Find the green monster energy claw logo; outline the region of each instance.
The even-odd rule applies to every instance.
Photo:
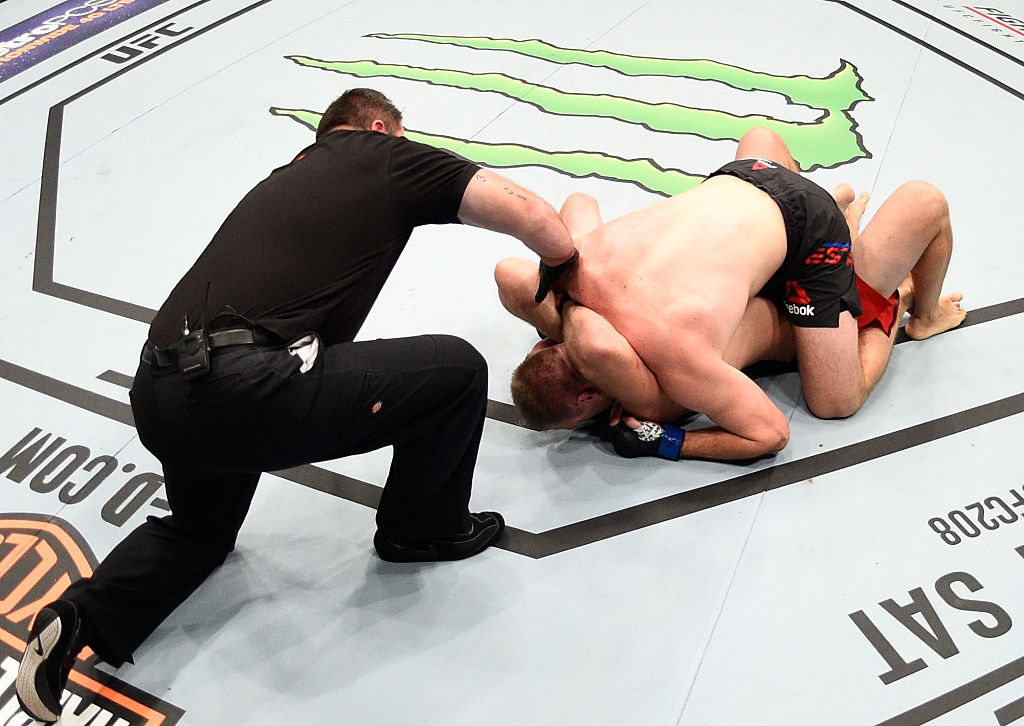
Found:
[[[800,169],[831,168],[869,156],[850,111],[858,102],[871,99],[861,88],[862,79],[854,65],[841,60],[839,69],[825,77],[772,75],[715,61],[640,57],[601,51],[564,48],[540,41],[412,34],[374,34],[369,37],[391,40],[407,40],[452,45],[476,50],[512,52],[562,65],[577,64],[607,69],[628,76],[660,76],[717,82],[741,91],[774,93],[783,96],[789,105],[821,110],[820,116],[812,122],[787,121],[760,114],[740,115],[668,102],[653,103],[607,94],[573,93],[500,73],[479,73],[379,63],[375,61],[329,61],[300,56],[288,56],[295,64],[364,78],[389,77],[482,92],[499,93],[554,115],[569,117],[601,117],[638,125],[656,132],[694,135],[713,140],[737,140],[752,126],[766,126],[783,137]],[[652,159],[627,159],[596,151],[549,151],[513,143],[490,143],[407,130],[408,138],[449,150],[479,164],[496,168],[541,166],[580,178],[596,177],[632,183],[666,197],[691,189],[704,178],[701,174],[661,166]],[[321,114],[312,110],[272,108],[271,112],[316,128]]]

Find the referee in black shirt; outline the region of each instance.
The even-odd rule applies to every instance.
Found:
[[[569,234],[551,205],[508,180],[449,153],[405,139],[401,114],[386,97],[370,89],[351,89],[330,105],[317,128],[316,142],[253,188],[231,212],[202,254],[175,287],[154,318],[130,395],[140,441],[162,462],[170,516],[150,518],[111,551],[92,576],[75,583],[37,616],[18,675],[17,694],[24,710],[39,721],[57,721],[61,696],[73,658],[86,645],[112,666],[119,666],[231,552],[262,473],[394,446],[393,460],[376,515],[375,549],[389,561],[455,560],[478,554],[501,534],[505,521],[495,512],[470,513],[468,503],[487,402],[487,363],[468,342],[446,335],[352,342],[415,227],[426,224],[465,223],[516,236],[541,257],[542,289],[570,265],[576,254]]]

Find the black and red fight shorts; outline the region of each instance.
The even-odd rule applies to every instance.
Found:
[[[771,160],[757,159],[743,159],[731,162],[712,173],[708,178],[724,174],[742,179],[768,194],[781,210],[787,234],[787,252],[784,262],[759,293],[779,306],[796,327],[838,327],[840,313],[847,309],[855,317],[862,315],[862,307],[853,267],[849,229],[843,214],[830,194],[809,180]]]

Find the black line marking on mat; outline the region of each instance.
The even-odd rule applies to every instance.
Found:
[[[815,475],[832,472],[1016,414],[1024,409],[1024,394],[1018,395],[830,452],[745,475],[538,534],[510,527],[497,547],[522,555],[540,558],[793,483]],[[34,280],[42,285],[33,289],[56,297],[145,322],[152,318],[153,310],[54,282],[53,267],[62,108],[75,97],[51,108],[46,138],[36,251],[46,262],[35,270]],[[1,360],[0,377],[65,402],[128,425],[133,425],[130,406]],[[884,722],[879,726],[908,726],[926,723],[1024,675],[1024,657]],[[373,508],[377,506],[381,490],[377,486],[312,465],[308,465],[275,473],[296,483]],[[1023,95],[964,63],[843,1],[843,6],[895,31],[1021,99]],[[1024,300],[1015,300],[972,312],[966,326],[1024,312]],[[1001,726],[1019,720],[1024,712],[1024,699],[1019,699],[994,712]],[[489,401],[488,416],[515,425],[513,412],[507,404]],[[109,370],[99,378],[124,386],[124,375]],[[0,105],[26,91],[29,87],[1,100]],[[152,54],[129,66],[134,67],[156,55]]]
[[[1019,65],[1024,66],[1024,61],[1001,49],[986,42],[980,38],[963,29],[953,25],[940,18],[912,5],[902,0],[890,0],[905,8],[941,25],[947,29],[960,35],[978,44],[1012,62]]]
[[[131,32],[93,52],[54,71],[6,97],[0,100],[0,106],[11,100],[56,77],[67,71],[108,51],[116,46],[123,44],[133,37],[148,31],[165,22],[170,18],[191,10],[210,1],[211,0],[197,0],[199,1],[185,8],[174,11],[158,20]]]
[[[525,428],[528,428],[525,423],[521,415],[513,404],[488,399],[486,418]]]
[[[920,726],[944,715],[1019,678],[1024,677],[1024,657],[1015,660],[999,668],[889,719],[879,723],[877,726]],[[1000,721],[1000,725],[1011,721]]]
[[[1019,314],[1024,312],[1024,298],[1005,302],[970,311],[968,319],[956,328],[942,334],[947,335],[971,326],[992,321]],[[522,416],[514,406],[506,402],[489,399],[487,405],[486,418],[511,425],[529,429]],[[797,368],[794,362],[762,361],[745,368],[744,372],[752,379],[757,379],[795,372]],[[108,369],[96,377],[101,380],[130,389],[133,381],[131,375]],[[901,327],[895,339],[895,345],[913,341],[905,332],[905,328]],[[156,311],[148,311],[150,317],[142,322],[148,322]]]
[[[1024,718],[1024,697],[1022,697],[998,709],[994,712],[997,722],[1000,726],[1006,726]]]
[[[378,506],[382,491],[381,487],[310,464],[279,471],[273,474],[298,484],[374,509]]]
[[[55,251],[56,212],[63,110],[66,105],[127,72],[217,27],[270,1],[261,0],[217,21],[169,46],[161,48],[56,104],[50,110],[45,144],[39,210],[33,290],[45,294],[138,321],[148,323],[156,312],[142,306],[58,283],[53,278],[53,267]],[[843,6],[890,29],[908,39],[925,47],[1022,99],[1024,95],[950,55],[883,20],[857,8],[842,0],[827,0]],[[162,23],[203,3],[197,3],[168,15],[158,22]]]
[[[145,307],[56,282],[53,276],[60,153],[64,108],[72,102],[141,65],[248,12],[271,1],[259,0],[249,6],[224,17],[168,46],[160,48],[128,66],[115,71],[106,77],[68,97],[50,108],[44,148],[33,280],[33,291],[145,323],[149,323],[156,312]],[[183,10],[168,16],[163,20],[182,14]]]
[[[968,319],[955,329],[957,330],[974,325],[991,321],[1024,313],[1024,298],[1017,299],[991,305],[975,310],[968,310]]]
[[[357,503],[373,509],[377,508],[382,492],[381,488],[363,481],[334,472],[315,465],[304,465],[290,469],[274,472],[273,474],[303,486]],[[500,541],[492,546],[517,554],[538,558],[535,554],[539,549],[533,542],[541,536],[507,525]]]
[[[1002,302],[976,309],[968,310],[967,319],[957,327],[943,333],[943,335],[957,331],[973,326],[994,321],[1024,313],[1024,298]],[[895,344],[900,344],[913,340],[905,333],[905,327],[901,327],[895,340]]]
[[[538,559],[563,552],[683,516],[863,463],[1024,412],[1024,392],[1015,395],[834,450],[778,465],[539,533],[510,528],[498,546],[511,552]],[[0,377],[29,389],[124,424],[134,425],[129,405],[71,385],[0,359]],[[311,488],[373,508],[377,506],[381,490],[378,486],[312,465],[305,465],[274,474]]]
[[[70,96],[59,103],[62,107],[136,68],[188,42],[205,34],[238,17],[271,1],[272,0],[258,0],[252,4],[220,19],[205,27],[167,46],[163,46],[117,71]],[[186,11],[182,10],[175,14],[179,15]]]
[[[155,57],[211,30],[270,1],[260,0],[255,3],[219,20],[174,44],[160,49],[63,100],[50,108],[44,148],[33,277],[33,291],[147,324],[154,318],[155,311],[143,306],[56,282],[54,278],[55,244],[59,171],[64,106]],[[892,30],[988,80],[1024,100],[1022,95],[943,52],[886,22],[841,0],[827,0],[847,8]],[[1024,312],[1024,298],[970,312],[964,327]],[[488,406],[488,417],[513,425],[522,425],[522,420],[507,404],[491,401]],[[167,15],[158,22],[162,23],[203,3],[196,3],[180,11]],[[897,342],[908,340],[902,330]]]
[[[1024,392],[1006,398],[833,450],[746,474],[551,530],[543,533],[543,546],[529,556],[542,557],[578,547],[723,504],[834,472],[924,444],[1024,412]]]
[[[1024,676],[1024,658],[1020,658],[963,685],[878,724],[877,726],[920,726],[944,715],[1015,680]],[[999,726],[1005,726],[1024,718],[1024,698],[1020,698],[994,711]],[[1015,548],[1016,552],[1024,558],[1024,544]]]
[[[60,283],[54,281],[55,243],[59,169],[64,105],[59,104],[50,108],[44,148],[37,227],[36,250],[33,268],[32,291],[44,294],[95,309],[142,322],[149,322],[156,313],[148,308]]]
[[[130,405],[72,385],[6,361],[0,358],[0,377],[16,384],[120,423],[135,427]]]
[[[510,528],[501,547],[537,559],[617,535],[853,465],[1024,411],[1022,394],[821,455],[768,468],[538,534]],[[57,201],[63,110],[66,105],[124,73],[268,1],[262,0],[138,61],[58,103],[50,109],[43,160],[33,290],[141,322],[149,322],[156,312],[138,305],[57,283],[53,279]],[[0,360],[0,377],[123,423],[132,424],[129,406]],[[304,484],[371,507],[379,497],[379,487],[310,465],[281,474]],[[1024,312],[1024,298],[971,312],[964,327]],[[513,425],[523,425],[512,407],[500,402],[488,401],[489,417]],[[975,70],[871,15],[838,0],[830,0],[875,21],[971,71]],[[983,77],[1005,90],[1004,85],[979,73]],[[115,380],[122,386],[126,377]]]
[[[845,7],[881,25],[911,41],[987,81],[1019,99],[1024,101],[1024,93],[1002,82],[946,52],[880,18],[852,5],[844,0],[826,0]]]
[[[908,448],[932,439],[903,439],[908,432],[925,430],[919,426],[807,459],[773,467],[537,534],[509,527],[501,547],[534,558],[544,557],[802,480]],[[59,155],[64,106],[154,56],[153,54],[51,107],[44,155],[34,289],[65,300],[146,323],[156,314],[154,310],[54,282],[53,273]],[[379,487],[310,465],[292,470],[282,475],[294,481],[310,476],[309,486],[372,507],[379,498]],[[971,311],[967,322],[958,329],[1024,312],[1023,298]],[[521,418],[510,404],[490,400],[487,409],[487,417],[512,425],[523,426]],[[94,394],[69,387],[95,406]],[[989,421],[1020,412],[1020,406]],[[901,330],[899,342],[909,340]],[[125,376],[117,383],[122,386],[129,377]],[[967,416],[971,411],[946,417]],[[41,392],[54,395],[49,391],[36,388]],[[950,434],[940,432],[935,438]],[[62,386],[54,381],[54,389]]]
[[[98,375],[97,379],[122,387],[126,389],[130,389],[133,383],[133,377],[110,369]]]

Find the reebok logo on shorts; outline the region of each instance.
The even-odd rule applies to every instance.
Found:
[[[776,168],[776,166],[773,162],[766,160],[756,159],[754,163],[751,168],[753,171],[760,170],[772,168]]]
[[[795,281],[786,281],[785,286],[786,299],[784,305],[788,312],[793,315],[808,316],[814,316],[814,306],[810,304],[811,300],[809,296],[799,283]]]
[[[787,302],[785,306],[790,314],[804,316],[813,316],[815,308],[813,305],[799,305]]]
[[[795,281],[786,281],[785,286],[786,303],[809,304],[811,301],[809,296],[799,283]]]

